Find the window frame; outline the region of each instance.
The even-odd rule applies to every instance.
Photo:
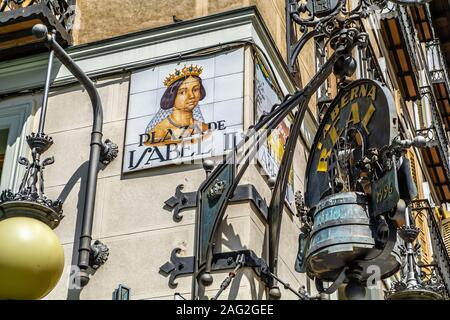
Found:
[[[30,151],[27,147],[26,136],[31,132],[32,116],[32,112],[37,101],[32,97],[0,101],[0,129],[8,129],[8,138],[1,178],[0,183],[0,191],[10,188],[13,192],[17,192],[21,182],[22,177],[25,172],[25,167],[18,164],[18,160],[20,156],[29,157]]]

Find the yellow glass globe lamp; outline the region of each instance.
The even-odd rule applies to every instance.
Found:
[[[41,299],[47,295],[57,284],[62,274],[64,266],[64,252],[58,237],[48,225],[34,218],[26,217],[11,217],[0,221],[0,299],[29,300]]]

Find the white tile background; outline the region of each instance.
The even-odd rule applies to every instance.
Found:
[[[234,74],[228,75],[215,78],[214,97],[215,102],[233,99],[238,98],[243,96],[243,73],[236,73]]]
[[[153,90],[151,91],[145,91],[138,93],[130,95],[128,115],[128,119],[132,119],[140,117],[147,115],[156,113],[159,108],[159,105],[157,100],[158,94],[157,90]]]
[[[243,116],[242,108],[243,106],[243,101],[241,97],[237,99],[230,100],[226,100],[219,102],[214,103],[214,118],[216,121],[219,120],[226,119],[226,126],[228,127],[237,125],[242,124]]]
[[[153,90],[158,88],[158,73],[159,67],[155,67],[157,68],[149,69],[133,73],[131,77],[130,94],[138,93],[140,92]]]

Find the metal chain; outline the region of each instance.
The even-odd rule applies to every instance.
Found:
[[[243,254],[239,254],[236,260],[236,266],[233,271],[232,270],[222,283],[219,290],[216,294],[211,300],[217,300],[221,293],[227,289],[227,288],[235,277],[238,270],[242,267],[243,267],[245,260],[245,255]]]

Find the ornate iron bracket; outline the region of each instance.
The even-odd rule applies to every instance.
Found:
[[[174,287],[178,285],[174,280],[179,276],[187,274],[192,274],[194,271],[194,256],[186,257],[179,257],[178,254],[182,249],[177,247],[172,251],[171,255],[170,260],[160,267],[160,272],[166,275],[170,275],[169,280],[169,286]]]
[[[96,240],[91,246],[89,265],[95,270],[99,268],[104,264],[105,264],[108,259],[109,255],[109,248],[103,243],[99,240]]]
[[[185,185],[181,184],[176,187],[175,195],[170,198],[163,203],[167,206],[172,210],[173,215],[173,219],[178,222],[183,218],[179,213],[183,210],[196,207],[197,192],[185,192],[187,193],[182,192]]]
[[[170,198],[163,203],[172,210],[173,216],[174,221],[178,222],[182,220],[183,216],[179,214],[183,210],[195,208],[197,205],[197,191],[191,192],[182,192],[185,185],[181,184],[176,187],[175,195]],[[251,201],[267,221],[268,215],[268,206],[266,202],[259,193],[254,186],[255,185],[247,184],[245,185],[241,185],[236,188],[234,195],[229,201],[232,202]]]
[[[102,151],[100,156],[100,160],[104,165],[108,165],[111,162],[117,157],[118,153],[118,145],[113,142],[110,139],[106,139],[103,145]]]
[[[231,252],[217,253],[213,254],[212,260],[211,271],[221,271],[234,269],[238,263],[242,263],[242,267],[253,268],[255,272],[267,286],[269,282],[269,277],[267,274],[268,267],[264,259],[260,258],[251,250],[240,250]],[[169,275],[169,284],[172,288],[177,286],[176,278],[183,275],[194,274],[194,256],[186,257],[179,257],[178,255],[182,248],[175,248],[171,254],[170,260],[160,267],[160,271],[165,275]],[[243,261],[239,259],[244,256]]]
[[[235,270],[238,268],[252,268],[259,279],[268,287],[269,287],[272,282],[271,278],[275,278],[283,285],[286,290],[290,290],[302,300],[316,300],[320,298],[316,297],[310,297],[306,290],[303,286],[297,291],[292,288],[290,284],[283,281],[269,271],[269,267],[264,259],[260,258],[251,250],[241,250],[229,252],[219,253],[212,254],[211,271]],[[176,248],[172,251],[170,260],[160,267],[160,272],[165,275],[169,275],[169,285],[173,288],[179,284],[175,281],[179,276],[193,274],[195,257],[179,257],[178,254],[181,250],[180,248]],[[224,287],[222,287],[216,297],[223,291]]]

